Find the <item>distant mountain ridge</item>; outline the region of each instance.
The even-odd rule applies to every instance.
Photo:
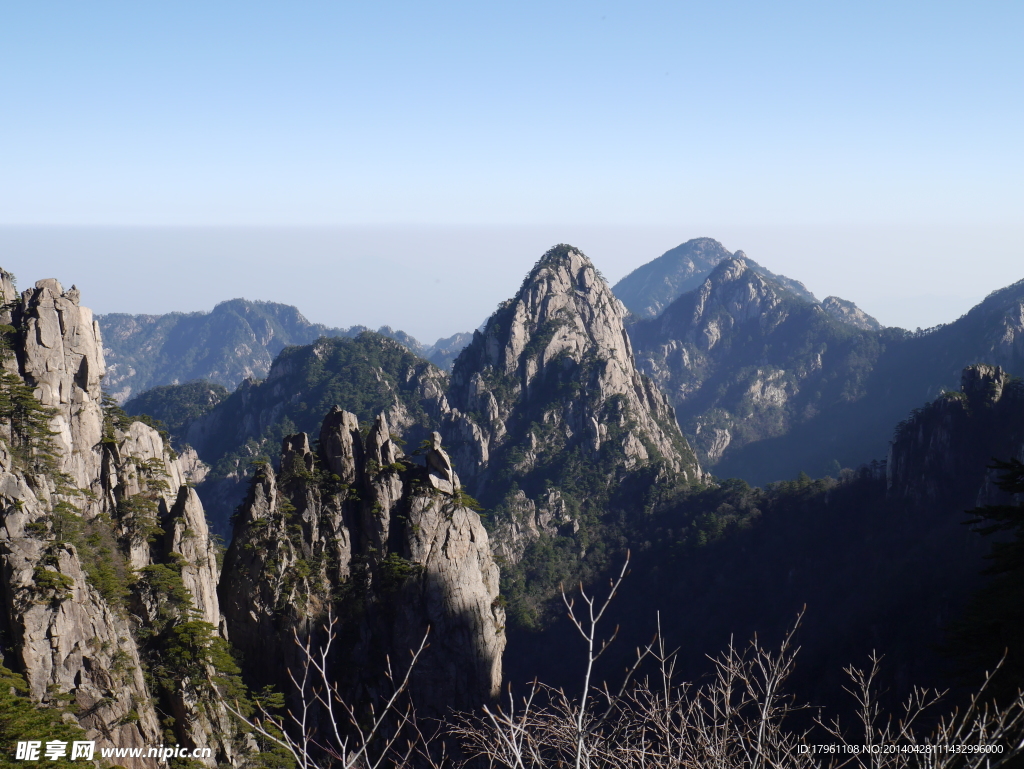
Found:
[[[996,292],[958,321],[917,334],[894,328],[879,329],[850,304],[836,298],[813,304],[766,276],[745,258],[734,256],[720,262],[699,288],[679,297],[657,317],[630,326],[640,368],[665,389],[701,461],[719,476],[736,476],[758,484],[793,477],[801,470],[817,475],[837,472],[839,467],[854,467],[884,453],[892,426],[912,409],[957,385],[962,368],[981,361],[1001,365],[1012,374],[1024,374],[1024,281]]]
[[[631,312],[641,318],[656,317],[680,295],[698,287],[719,262],[733,255],[721,243],[710,238],[696,238],[688,241],[666,252],[661,256],[635,269],[613,286],[613,292]]]
[[[117,313],[97,316],[103,335],[108,371],[103,386],[120,404],[154,387],[204,380],[233,390],[246,378],[265,378],[276,355],[287,346],[310,344],[320,337],[354,337],[369,328],[359,325],[339,329],[308,321],[296,307],[274,302],[233,299],[219,303],[210,312],[172,313],[160,315],[136,315]],[[654,317],[683,293],[698,286],[722,260],[734,255],[711,237],[690,240],[634,271],[615,286],[614,293],[637,318]],[[427,346],[405,332],[384,325],[376,332],[397,341],[440,368],[450,371],[458,355],[472,340],[473,332],[460,332]],[[821,306],[843,321],[866,328],[879,328],[879,324],[848,301],[829,296]],[[818,302],[801,282],[773,273],[751,261],[756,270],[807,301]],[[735,255],[745,257],[740,250]]]
[[[719,242],[710,238],[697,238],[686,242],[638,268],[617,283],[613,288],[615,294],[638,320],[657,317],[680,296],[699,287],[722,261],[732,258],[744,259],[753,271],[778,285],[792,296],[813,304],[818,304],[830,315],[843,322],[862,329],[879,330],[882,325],[850,301],[833,296],[828,297],[820,302],[802,282],[772,272],[751,259],[742,251],[730,252]]]
[[[773,273],[747,257],[743,251],[729,252],[719,241],[704,237],[689,240],[635,270],[615,284],[613,292],[633,314],[640,318],[654,318],[681,295],[699,287],[718,264],[731,257],[746,259],[754,270],[777,283],[799,298],[815,304],[819,300],[799,281]]]
[[[108,368],[104,388],[121,403],[153,387],[203,380],[234,390],[244,379],[266,377],[274,359],[285,347],[310,344],[321,337],[353,337],[370,329],[359,325],[346,328],[335,328],[309,322],[295,306],[273,302],[234,299],[218,303],[211,312],[175,313],[156,315],[109,314],[96,316],[102,331]],[[407,333],[384,325],[377,332],[395,340],[443,368],[449,368],[457,353],[471,339],[471,334],[459,333],[427,347]]]

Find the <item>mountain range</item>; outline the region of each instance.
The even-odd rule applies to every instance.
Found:
[[[48,279],[19,294],[1,273],[0,380],[0,674],[17,682],[10,701],[105,745],[181,744],[215,749],[205,766],[289,766],[292,759],[233,714],[304,712],[318,741],[357,735],[364,721],[333,718],[287,675],[304,665],[303,643],[323,650],[321,674],[355,713],[374,713],[410,654],[427,637],[404,685],[424,717],[447,719],[453,707],[465,715],[539,675],[557,692],[576,686],[580,636],[565,616],[564,591],[579,583],[592,592],[630,561],[632,572],[604,618],[620,638],[593,670],[593,680],[615,680],[656,626],[680,652],[678,673],[696,679],[733,634],[780,637],[806,605],[795,684],[801,697],[843,712],[843,668],[882,648],[893,661],[890,705],[917,685],[972,686],[1002,647],[1011,647],[1003,691],[1020,683],[1022,644],[992,617],[1017,616],[1003,583],[981,575],[990,542],[964,525],[964,508],[995,504],[1019,512],[990,459],[1024,459],[1021,385],[1024,282],[997,291],[960,320],[923,333],[881,328],[846,299],[817,299],[803,287],[706,238],[682,244],[611,288],[580,249],[561,243],[541,256],[517,290],[475,333],[434,347],[454,360],[450,371],[426,359],[399,332],[326,333],[290,307],[234,300],[207,314],[93,318],[77,292]],[[100,389],[108,380],[130,397],[122,408]],[[107,374],[105,348],[122,368]],[[181,372],[199,372],[195,381],[174,383]],[[445,749],[460,750],[455,726]]]
[[[310,322],[293,306],[270,302],[235,299],[217,304],[211,312],[173,313],[162,315],[133,315],[116,313],[96,316],[103,333],[108,372],[104,381],[105,390],[121,403],[154,387],[197,380],[206,380],[233,390],[246,378],[265,378],[275,357],[287,346],[310,344],[320,337],[353,337],[369,329],[363,326],[332,328]],[[468,340],[469,334],[456,334],[426,347],[406,333],[383,326],[378,333],[396,340],[418,354],[443,367],[450,367],[456,353]]]
[[[636,322],[630,328],[640,368],[664,388],[701,461],[720,476],[736,476],[758,484],[794,477],[800,470],[818,476],[884,456],[893,425],[912,409],[957,386],[962,368],[978,362],[996,363],[1015,375],[1024,374],[1024,322],[1024,281],[995,292],[963,317],[947,325],[916,334],[895,328],[881,329],[863,321],[857,310],[833,297],[832,307],[845,310],[838,314],[771,277],[744,256],[724,257],[697,288],[678,297],[657,317]]]

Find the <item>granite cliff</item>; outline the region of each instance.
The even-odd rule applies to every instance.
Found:
[[[498,507],[496,541],[503,557],[515,564],[526,546],[542,534],[553,536],[566,531],[582,543],[581,521],[599,514],[585,508],[652,467],[696,481],[703,475],[676,423],[674,413],[660,390],[636,369],[631,343],[623,327],[624,308],[588,259],[572,246],[560,245],[548,251],[529,273],[516,296],[502,304],[456,361],[441,410],[445,439],[465,483],[489,507]]]
[[[237,731],[228,719],[209,680],[216,672],[203,661],[191,670],[192,677],[169,689],[153,679],[154,655],[165,638],[166,598],[152,578],[156,570],[167,570],[183,588],[191,619],[211,635],[221,621],[216,589],[219,571],[200,501],[187,482],[195,457],[175,457],[155,430],[104,407],[100,385],[105,370],[99,327],[73,287],[66,292],[56,280],[44,280],[18,296],[6,274],[2,274],[4,353],[3,389],[6,405],[0,447],[0,596],[4,663],[26,677],[32,700],[68,711],[100,746],[139,747],[161,744],[167,737],[186,745],[213,746],[216,760],[231,761],[238,751]],[[137,766],[157,766],[155,759],[139,759]],[[27,405],[34,411],[35,422],[23,417]]]
[[[278,472],[267,463],[257,473],[247,499],[237,512],[234,537],[225,559],[221,596],[230,634],[244,655],[249,679],[285,688],[285,668],[298,669],[297,649],[291,641],[293,629],[301,635],[317,631],[329,611],[339,620],[340,645],[331,661],[332,678],[350,693],[377,689],[386,656],[402,666],[430,628],[429,645],[413,673],[411,692],[421,715],[442,716],[450,710],[470,709],[497,696],[500,685],[505,619],[498,598],[499,576],[480,517],[462,504],[460,484],[436,432],[422,466],[407,458],[392,437],[387,417],[380,413],[364,438],[356,415],[334,408],[323,421],[316,450],[305,432],[284,438]]]

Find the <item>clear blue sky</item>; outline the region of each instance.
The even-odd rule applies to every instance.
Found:
[[[508,295],[545,246],[575,239],[613,279],[688,238],[709,235],[824,294],[849,297],[888,323],[915,326],[950,320],[986,292],[1022,277],[1024,4],[1015,3],[588,3],[93,2],[2,2],[0,33],[0,264],[31,280],[51,274],[79,285],[98,311],[196,309],[255,289],[238,275],[239,266],[282,275],[258,297],[293,302],[305,285],[307,314],[323,323],[376,325],[369,299],[374,282],[413,280],[395,293],[412,297],[430,263],[474,274],[479,306],[432,307],[432,322],[389,321],[425,338],[477,325],[483,308]],[[221,230],[93,232],[52,227],[334,227],[330,236],[291,229],[227,238]],[[112,237],[103,287],[92,286],[73,261]],[[183,271],[222,290],[182,291],[168,275],[178,257]],[[354,296],[342,310],[327,288],[346,280]],[[135,274],[114,287],[117,259],[135,259]],[[299,276],[304,257],[319,265],[317,276]],[[479,244],[488,232],[504,245]],[[488,259],[502,264],[472,273]]]

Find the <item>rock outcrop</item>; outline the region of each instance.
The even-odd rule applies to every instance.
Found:
[[[905,500],[919,507],[938,504],[963,508],[991,503],[990,495],[1003,502],[992,481],[998,475],[987,468],[994,458],[1004,460],[1011,458],[1024,459],[1024,388],[999,366],[976,364],[963,369],[960,390],[946,392],[924,407],[917,409],[897,427],[889,452],[886,466],[888,496],[892,499]]]
[[[862,330],[879,330],[883,327],[877,320],[863,311],[854,303],[835,296],[828,296],[821,303],[823,309],[834,318]]]
[[[66,293],[56,279],[38,281],[33,288],[24,292],[10,311],[9,322],[19,330],[23,342],[13,345],[12,356],[5,365],[16,370],[33,388],[42,407],[57,409],[51,424],[59,445],[60,471],[69,475],[76,488],[89,490],[99,497],[102,455],[101,446],[103,426],[100,383],[105,371],[99,328],[89,309],[79,305],[79,292],[74,287]],[[89,502],[90,512],[96,513],[98,503]]]
[[[391,436],[386,415],[379,415],[364,439],[356,415],[334,408],[323,421],[316,452],[305,433],[289,436],[283,442],[279,471],[268,465],[261,468],[237,517],[234,537],[225,559],[221,598],[231,638],[242,651],[251,678],[280,684],[286,668],[299,669],[302,659],[291,633],[316,638],[329,613],[339,619],[337,653],[330,672],[355,701],[380,685],[377,676],[385,655],[402,666],[429,630],[429,643],[412,675],[412,696],[421,715],[471,708],[496,696],[501,682],[501,658],[504,647],[504,614],[498,603],[498,570],[490,553],[489,538],[477,514],[460,504],[459,483],[436,434],[424,467],[407,460]]]
[[[4,341],[2,386],[6,400],[23,399],[30,411],[5,413],[0,428],[0,623],[6,630],[0,650],[7,664],[26,676],[32,699],[42,703],[64,703],[98,746],[146,747],[164,742],[164,726],[153,703],[161,698],[143,675],[149,664],[143,637],[156,632],[159,604],[130,583],[131,573],[168,565],[179,576],[195,614],[215,628],[221,624],[216,588],[219,571],[201,503],[186,480],[201,470],[197,457],[175,458],[156,430],[104,407],[100,383],[105,369],[99,328],[88,309],[80,306],[78,289],[64,290],[56,280],[41,281],[18,297],[7,274],[0,274],[4,306],[0,320]],[[218,704],[180,701],[177,708],[176,738],[185,744],[215,747],[210,765],[234,759],[234,728]],[[126,765],[156,767],[156,759],[125,760]]]

